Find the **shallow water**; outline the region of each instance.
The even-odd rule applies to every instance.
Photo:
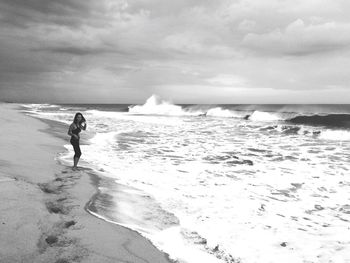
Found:
[[[152,98],[144,105],[129,108],[129,112],[119,111],[122,107],[106,110],[101,106],[74,106],[26,105],[31,113],[41,117],[69,123],[76,111],[82,111],[88,122],[88,128],[96,133],[88,145],[82,145],[82,160],[112,180],[100,185],[100,196],[96,198],[93,212],[104,218],[127,226],[140,232],[151,240],[157,246],[182,262],[350,262],[350,182],[349,177],[350,161],[350,133],[348,129],[323,125],[294,124],[286,120],[306,113],[310,115],[316,106],[300,106],[303,112],[297,110],[298,105],[254,110],[254,105],[241,107],[194,106],[188,107],[174,105]],[[317,114],[331,114],[348,112],[348,105],[336,107],[317,105]],[[63,160],[72,158],[71,146],[67,144],[67,153],[62,155]]]

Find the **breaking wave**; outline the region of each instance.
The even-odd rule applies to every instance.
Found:
[[[220,117],[229,117],[240,118],[242,117],[242,113],[236,112],[238,111],[234,111],[227,109],[223,109],[220,107],[214,107],[216,108],[209,109],[206,113],[205,115],[207,116]]]
[[[137,105],[129,106],[128,112],[132,114],[147,115],[185,116],[203,116],[212,117],[235,118],[243,119],[260,122],[286,122],[292,124],[296,124],[314,126],[324,126],[328,128],[350,128],[350,113],[325,113],[324,111],[321,113],[316,112],[312,113],[305,111],[305,106],[299,105],[290,106],[289,108],[283,107],[260,105],[253,105],[247,108],[247,105],[230,105],[226,106],[206,105],[190,105],[184,106],[176,105],[168,101],[161,99],[158,95],[153,95],[142,105]]]
[[[167,101],[163,100],[158,96],[157,95],[153,95],[149,98],[148,98],[145,104],[141,105],[130,106],[129,109],[129,113],[135,114],[150,115],[164,115],[177,116],[188,115],[188,113],[183,110],[181,106],[178,106],[171,103]]]
[[[218,107],[213,107],[202,105],[195,105],[183,107],[178,105],[175,105],[168,101],[161,99],[158,95],[153,95],[147,99],[146,103],[142,105],[129,106],[129,113],[133,114],[146,115],[156,115],[179,116],[201,116],[224,117],[233,117],[238,118],[243,117],[244,113]]]
[[[278,113],[273,113],[257,111],[254,111],[252,115],[250,115],[249,120],[256,121],[274,121],[283,120],[282,116],[279,116]]]

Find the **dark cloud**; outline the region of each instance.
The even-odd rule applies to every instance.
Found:
[[[126,1],[125,11],[132,13],[137,13],[143,10],[145,11],[149,11],[151,17],[171,16],[175,16],[190,9],[197,8],[203,8],[206,10],[211,10],[215,9],[222,4],[223,1],[199,0],[179,0],[175,1],[153,0],[134,0],[132,1]]]
[[[303,47],[303,48],[291,50],[286,50],[281,53],[290,56],[298,56],[296,57],[303,56],[324,55],[329,55],[329,53],[336,52],[341,52],[345,51],[350,48],[350,43],[348,44],[327,44],[329,45],[321,44],[316,44],[308,46]]]
[[[255,33],[250,33],[245,36],[242,42],[243,46],[259,53],[265,56],[279,56],[284,55],[297,56],[320,55],[332,52],[342,52],[350,47],[350,24],[342,22],[326,22],[322,21],[306,23],[303,19],[298,19],[285,26],[283,29],[278,28],[266,33],[259,34]]]
[[[0,81],[6,78],[7,74],[11,78],[16,76],[16,74],[25,75],[29,76],[34,74],[38,74],[48,72],[57,71],[61,68],[62,64],[66,63],[68,59],[64,59],[63,57],[53,60],[43,54],[35,54],[35,52],[31,52],[20,48],[15,46],[11,47],[7,45],[0,46],[0,71],[2,75]]]
[[[244,47],[252,51],[254,55],[258,56],[267,57],[279,57],[288,56],[293,57],[324,56],[328,56],[334,53],[338,53],[345,52],[350,50],[350,44],[330,43],[323,43],[307,44],[296,46],[291,45],[293,44],[286,45],[284,44],[265,46],[258,42],[255,44],[250,44]]]
[[[100,1],[87,0],[83,1],[69,0],[0,0],[0,22],[19,27],[26,27],[34,23],[36,24],[41,23],[51,23],[72,26],[79,26],[84,23],[93,15],[102,14],[103,8],[97,4]]]
[[[104,47],[97,47],[95,48],[91,47],[77,46],[73,46],[65,45],[67,46],[47,47],[43,48],[33,49],[33,51],[40,52],[46,52],[64,54],[80,56],[94,55],[107,54],[107,53],[126,54],[126,52],[120,50]]]
[[[66,94],[74,88],[75,95],[84,94],[84,98],[104,100],[118,99],[119,93],[130,100],[144,96],[155,90],[163,94],[169,93],[179,98],[194,86],[200,93],[187,99],[197,99],[197,95],[210,100],[218,88],[228,93],[218,96],[222,98],[248,93],[258,97],[263,87],[265,96],[279,97],[275,94],[289,94],[290,90],[312,91],[345,85],[350,82],[347,70],[350,64],[346,58],[350,51],[350,22],[348,16],[349,7],[344,0],[323,0],[321,5],[318,1],[290,0],[279,1],[275,0],[258,1],[254,0],[109,0],[0,0],[0,98],[11,93],[11,98],[33,94],[45,94],[42,98],[64,101]]]

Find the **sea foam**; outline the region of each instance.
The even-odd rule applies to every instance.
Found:
[[[350,220],[348,204],[350,183],[348,179],[350,149],[347,129],[335,129],[309,124],[295,124],[286,120],[305,113],[273,111],[269,108],[254,105],[241,107],[219,106],[194,106],[186,107],[172,104],[152,97],[143,105],[131,106],[129,112],[104,111],[102,107],[83,112],[90,128],[96,131],[96,136],[90,140],[90,145],[82,145],[82,162],[98,170],[104,170],[103,174],[119,184],[137,189],[146,194],[138,195],[156,203],[146,206],[162,208],[129,213],[141,203],[118,196],[112,185],[106,185],[103,191],[111,196],[109,205],[97,211],[96,215],[113,222],[118,222],[138,231],[147,237],[159,248],[171,254],[172,258],[188,263],[207,262],[291,262],[349,262],[350,238],[346,234]],[[35,108],[36,113],[43,117],[61,121],[75,114],[74,108],[63,113],[53,108]],[[67,144],[66,161],[72,160],[73,152],[71,145]],[[120,222],[120,217],[123,213],[137,218],[125,218]],[[233,115],[245,116],[247,112],[252,115],[248,120]],[[123,205],[117,206],[122,199]],[[159,219],[165,220],[159,225]]]
[[[144,105],[138,105],[129,107],[129,113],[136,114],[142,114],[149,115],[147,114],[160,115],[169,115],[174,116],[189,115],[191,114],[184,111],[183,111],[182,107],[178,106],[166,101],[155,95],[153,95],[148,99]]]

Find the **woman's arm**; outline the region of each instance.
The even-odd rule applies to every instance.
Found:
[[[82,130],[86,130],[87,126],[86,122],[83,122],[84,125],[80,125],[80,126]]]
[[[68,133],[68,135],[73,136],[77,138],[79,137],[77,135],[72,133],[72,131],[75,127],[76,126],[72,123],[69,128]]]
[[[69,127],[68,131],[68,135],[72,136],[73,135],[72,132],[73,127],[72,129],[73,124],[72,123]]]

